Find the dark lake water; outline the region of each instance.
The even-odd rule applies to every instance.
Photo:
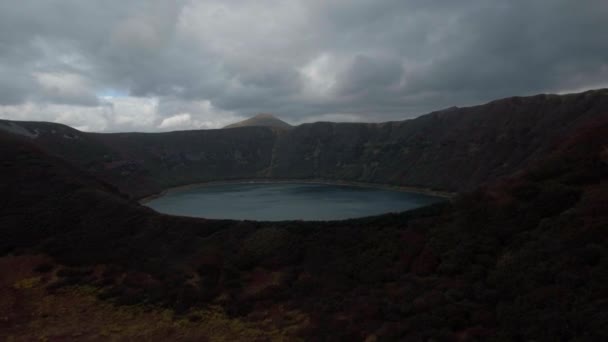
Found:
[[[440,198],[421,194],[362,187],[318,184],[278,183],[234,184],[208,185],[170,192],[163,196],[147,202],[146,205],[160,212],[175,215],[221,219],[240,219],[274,221],[285,220],[333,220],[362,217],[409,210],[443,200]]]

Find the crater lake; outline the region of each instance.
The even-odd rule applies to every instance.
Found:
[[[440,197],[417,193],[380,188],[344,185],[305,183],[278,183],[232,183],[195,186],[171,190],[162,195],[148,201],[144,204],[159,212],[174,215],[218,219],[252,220],[263,221],[300,220],[316,221],[321,220],[337,220],[377,215],[394,212],[400,212],[414,209],[444,200]]]

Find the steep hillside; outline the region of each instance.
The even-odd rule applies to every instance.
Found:
[[[454,108],[425,115],[413,120],[375,124],[351,123],[318,123],[301,125],[289,130],[277,130],[266,127],[243,127],[235,129],[189,131],[149,134],[138,133],[98,134],[79,132],[65,126],[47,123],[17,122],[0,121],[0,132],[15,134],[79,166],[136,198],[145,196],[173,186],[216,180],[271,178],[305,179],[318,178],[333,180],[402,185],[456,192],[471,190],[480,185],[513,173],[544,155],[559,141],[567,138],[583,123],[606,114],[608,110],[608,89],[562,96],[550,95],[510,98],[470,108]]]
[[[608,116],[604,114],[589,120],[534,158],[528,168],[446,203],[406,213],[335,222],[246,222],[191,219],[161,215],[122,197],[116,190],[35,145],[31,139],[10,135],[0,136],[0,194],[0,254],[7,255],[0,260],[0,317],[0,338],[66,340],[80,336],[94,339],[135,337],[131,324],[144,319],[159,320],[159,326],[137,328],[150,332],[146,339],[217,339],[219,334],[240,339],[329,340],[582,340],[599,341],[608,339],[606,309],[608,270]],[[91,319],[85,324],[67,324],[66,318],[75,316],[74,310],[86,310]],[[57,312],[52,309],[63,300],[73,303]]]
[[[253,126],[261,126],[277,128],[282,129],[288,129],[292,127],[292,126],[285,122],[277,118],[271,114],[266,114],[262,113],[248,119],[235,123],[225,126],[224,128],[250,127]]]
[[[54,155],[64,158],[97,177],[117,186],[121,191],[133,197],[141,197],[158,192],[168,187],[190,183],[224,179],[264,177],[277,136],[274,131],[263,127],[244,127],[237,130],[209,130],[160,133],[126,133],[104,134],[79,132],[67,126],[49,123],[0,121],[0,134],[10,135],[36,145]]]
[[[319,123],[299,126],[291,132],[280,137],[271,173],[274,177],[315,177],[335,179],[352,179],[378,183],[390,183],[457,191],[470,190],[484,183],[512,173],[543,155],[557,142],[568,137],[576,127],[586,121],[608,113],[608,91],[597,91],[564,96],[544,95],[522,98],[510,98],[471,108],[455,108],[428,114],[413,120],[380,124],[351,124]]]

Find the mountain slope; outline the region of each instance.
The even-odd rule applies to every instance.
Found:
[[[293,127],[285,122],[277,118],[271,114],[262,113],[248,119],[235,123],[229,125],[224,127],[225,128],[249,127],[254,126],[272,127],[274,128],[287,129]]]
[[[352,123],[318,123],[301,125],[288,130],[276,130],[266,127],[243,127],[237,130],[204,130],[149,134],[139,133],[99,134],[79,132],[60,124],[0,121],[0,133],[17,130],[21,132],[19,136],[81,167],[133,197],[139,198],[175,186],[200,182],[240,179],[321,179],[411,186],[456,192],[473,190],[480,185],[514,173],[543,156],[559,141],[568,138],[577,127],[590,120],[608,115],[608,89],[562,96],[546,95],[498,100],[484,105],[435,112],[412,120],[374,124]]]
[[[602,115],[589,120],[555,143],[512,177],[504,178],[446,203],[406,213],[335,222],[246,222],[179,218],[159,214],[132,202],[82,170],[44,151],[26,138],[0,135],[0,194],[0,253],[24,256],[43,253],[53,258],[50,274],[17,280],[13,286],[2,287],[2,304],[8,299],[22,300],[38,290],[41,304],[58,296],[88,292],[114,304],[169,310],[182,316],[168,319],[177,322],[184,316],[191,322],[179,324],[198,331],[198,339],[210,338],[215,331],[197,323],[224,317],[245,321],[263,331],[280,333],[285,340],[508,340],[607,340],[605,300],[608,296],[608,206],[608,116]],[[64,339],[84,333],[62,325],[64,314],[44,311],[51,319],[41,314],[37,305],[17,318],[10,309],[26,305],[0,305],[0,314],[8,319],[0,323],[0,337],[32,337],[32,331],[70,331],[70,335],[52,335],[48,338]],[[124,316],[110,314],[101,301],[88,307],[113,325],[112,332],[129,336]],[[13,257],[2,258],[1,279],[9,278],[23,264],[9,264]],[[188,339],[177,330],[162,332],[164,339]],[[199,315],[210,307],[220,311],[216,315]],[[87,327],[97,333],[105,337],[102,327]],[[133,311],[127,318],[146,314]],[[45,289],[53,294],[44,299]],[[243,327],[231,325],[235,332]]]

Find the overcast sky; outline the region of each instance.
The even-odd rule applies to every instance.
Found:
[[[0,118],[19,120],[40,120],[64,123],[86,131],[160,131],[197,128],[216,128],[260,112],[270,112],[291,123],[318,121],[381,121],[405,119],[446,107],[472,105],[507,96],[570,92],[608,86],[608,0],[281,0],[0,0]]]

